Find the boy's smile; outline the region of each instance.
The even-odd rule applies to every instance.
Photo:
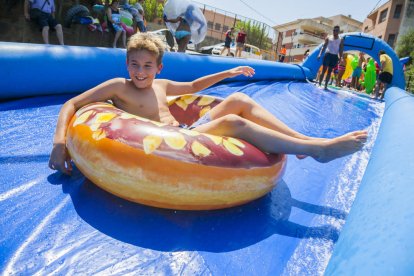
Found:
[[[128,61],[128,69],[129,75],[131,79],[137,88],[146,88],[151,86],[153,81],[158,73],[162,70],[162,64],[158,65],[157,62],[157,58],[152,54],[146,50],[139,50],[133,52],[129,54]]]

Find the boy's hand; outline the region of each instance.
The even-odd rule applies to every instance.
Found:
[[[240,66],[229,70],[228,72],[230,73],[230,78],[233,77],[237,76],[242,74],[247,77],[251,77],[255,74],[255,70],[252,68],[248,66]]]
[[[71,159],[68,153],[66,146],[62,143],[59,143],[54,145],[50,158],[49,163],[49,167],[54,170],[57,170],[67,175],[70,175],[72,171]]]

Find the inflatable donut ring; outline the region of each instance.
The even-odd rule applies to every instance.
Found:
[[[246,142],[235,138],[215,136],[164,124],[127,113],[107,103],[92,103],[78,110],[71,120],[67,133],[67,147],[72,159],[81,172],[96,185],[113,194],[127,200],[155,207],[184,210],[205,210],[225,208],[242,204],[258,198],[272,190],[284,171],[286,160],[285,155],[267,154]],[[179,122],[190,125],[222,100],[210,96],[196,95],[185,95],[168,102],[171,112]]]

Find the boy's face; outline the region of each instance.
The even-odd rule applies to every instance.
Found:
[[[155,55],[151,53],[146,50],[139,50],[130,52],[128,58],[127,63],[129,75],[131,79],[137,88],[146,88],[151,87],[154,79],[155,79],[156,75],[160,73],[163,66],[162,64],[157,65],[157,59]]]

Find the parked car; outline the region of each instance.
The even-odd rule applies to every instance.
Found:
[[[244,58],[261,59],[263,58],[261,52],[259,48],[253,45],[245,43],[244,48],[241,53],[241,57]],[[221,52],[224,46],[225,45],[221,46],[217,46],[213,48],[212,53],[214,55],[220,55]],[[230,55],[234,57],[236,52],[236,48],[235,45],[230,48]]]
[[[222,43],[221,43],[213,45],[205,46],[200,48],[199,51],[200,53],[205,54],[212,54],[212,52],[213,48],[222,46],[222,47],[224,46],[224,42]]]

